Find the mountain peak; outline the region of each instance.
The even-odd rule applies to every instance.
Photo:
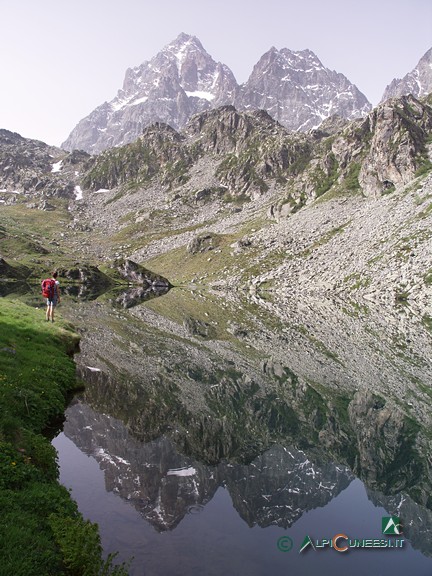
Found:
[[[188,33],[181,32],[177,37],[176,39],[169,43],[166,47],[176,46],[188,44],[193,44],[200,48],[200,49],[204,49],[199,39],[195,36],[187,34]]]
[[[347,119],[351,119],[363,116],[370,111],[371,105],[363,94],[341,74],[328,70],[311,50],[293,51],[287,48],[277,49],[272,47],[258,61],[243,88],[241,101],[236,104],[241,108],[265,109],[279,122],[290,129],[305,131],[318,127],[324,119],[335,114]]]
[[[403,78],[401,79],[394,79],[385,89],[381,102],[383,102],[391,98],[404,96],[410,94],[414,95],[416,98],[420,98],[432,92],[432,48],[430,48],[419,61],[416,67]]]
[[[177,38],[165,46],[158,56],[161,54],[171,59],[181,62],[187,57],[195,53],[198,55],[202,54],[210,58],[211,58],[206,51],[198,38],[196,37],[182,32]]]
[[[138,138],[145,127],[156,122],[166,123],[176,129],[182,128],[193,114],[228,104],[234,105],[240,110],[264,109],[276,120],[290,129],[305,131],[318,126],[327,117],[334,114],[350,119],[364,115],[371,107],[366,98],[343,75],[327,70],[312,51],[306,50],[295,52],[285,48],[279,50],[273,46],[261,58],[254,68],[249,80],[242,86],[238,85],[232,72],[226,65],[215,61],[206,51],[197,37],[182,32],[150,60],[136,67],[127,70],[122,88],[111,102],[100,106],[80,122],[63,145],[67,151],[77,147],[91,153],[97,153],[107,148],[130,143]]]

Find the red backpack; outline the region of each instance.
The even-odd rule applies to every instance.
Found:
[[[55,280],[51,278],[42,281],[41,285],[42,289],[42,296],[51,300],[54,298],[55,290]]]

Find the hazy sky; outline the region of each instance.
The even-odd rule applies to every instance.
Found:
[[[110,101],[121,87],[126,69],[150,59],[181,32],[197,36],[212,57],[230,67],[239,83],[246,81],[258,59],[272,46],[294,50],[311,49],[326,67],[344,74],[375,105],[379,102],[386,86],[395,78],[401,78],[415,67],[419,60],[432,45],[432,0],[48,0],[0,0],[0,48],[1,60],[0,127],[59,146],[79,121],[104,101]]]

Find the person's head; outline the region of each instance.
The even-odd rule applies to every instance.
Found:
[[[52,273],[52,277],[55,279],[56,279],[58,275],[57,271],[55,271]]]

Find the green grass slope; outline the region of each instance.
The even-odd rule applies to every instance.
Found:
[[[0,298],[0,508],[3,512],[0,527],[0,576],[22,576],[126,574],[124,566],[112,567],[112,556],[104,562],[101,556],[101,548],[97,525],[84,521],[68,491],[58,483],[58,470],[55,450],[44,432],[63,414],[69,395],[76,386],[75,368],[72,356],[77,349],[79,339],[70,327],[60,321],[56,324],[46,323],[44,312],[13,301]]]

